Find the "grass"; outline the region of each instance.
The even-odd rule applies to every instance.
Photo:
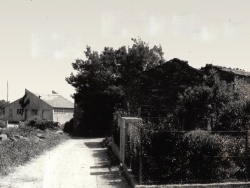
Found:
[[[7,175],[11,170],[14,167],[25,164],[27,162],[31,159],[40,154],[44,151],[48,150],[69,138],[66,134],[60,134],[56,133],[56,130],[41,130],[31,127],[26,126],[22,126],[18,128],[9,128],[1,130],[0,129],[0,133],[6,134],[8,136],[8,140],[0,140],[0,175]]]

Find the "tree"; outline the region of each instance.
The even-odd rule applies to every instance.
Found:
[[[191,129],[199,128],[206,129],[209,124],[213,130],[240,130],[245,129],[245,125],[247,120],[247,115],[248,103],[244,97],[239,90],[235,89],[233,83],[228,83],[220,79],[216,71],[211,70],[208,75],[204,76],[204,80],[202,84],[197,86],[187,88],[184,93],[180,95],[179,100],[179,116],[184,117],[185,129]]]
[[[132,47],[128,48],[128,52],[125,61],[121,61],[122,65],[120,70],[121,74],[122,77],[125,83],[136,75],[141,73],[144,71],[148,70],[157,66],[165,62],[164,57],[163,59],[164,52],[163,54],[161,46],[156,46],[156,45],[151,48],[149,47],[148,43],[146,43],[139,38],[140,39],[135,39],[131,38],[134,43]]]
[[[131,39],[135,43],[130,47],[122,46],[116,50],[111,47],[105,47],[103,51],[100,54],[94,50],[93,52],[88,45],[85,52],[86,60],[77,59],[72,65],[77,72],[76,74],[71,73],[71,75],[65,80],[71,85],[76,88],[76,92],[73,96],[78,104],[82,109],[81,119],[82,125],[82,132],[91,132],[103,133],[103,129],[109,129],[109,125],[112,124],[113,114],[116,106],[124,106],[124,88],[129,81],[139,74],[146,70],[148,70],[164,62],[163,54],[161,46],[154,46],[151,49],[148,44],[144,42],[140,39]]]

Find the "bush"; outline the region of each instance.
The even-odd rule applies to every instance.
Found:
[[[182,147],[184,151],[184,160],[183,160],[186,170],[186,178],[192,180],[197,180],[200,182],[213,182],[229,180],[231,181],[239,179],[244,179],[246,174],[245,169],[245,152],[243,135],[239,137],[235,136],[221,135],[217,134],[213,134],[207,131],[196,130],[187,133],[184,135],[183,140]]]
[[[31,119],[25,122],[25,125],[36,128],[42,130],[49,129],[53,130],[61,128],[60,127],[58,122],[56,122],[50,121],[39,118],[36,117],[36,118]]]
[[[74,119],[73,117],[72,119],[68,121],[64,124],[63,131],[66,133],[72,134],[73,133]]]
[[[0,120],[0,128],[6,127],[6,122],[2,120]]]
[[[231,181],[243,180],[246,176],[246,167],[244,141],[240,135],[239,137],[226,135],[214,134],[210,132],[201,130],[195,130],[186,133],[178,132],[166,132],[162,131],[156,132],[144,132],[145,137],[143,143],[142,149],[143,181],[148,184],[153,183],[176,183],[180,182],[201,183]]]
[[[182,146],[182,138],[184,133],[171,132],[157,131],[146,131],[148,132],[143,132],[142,136],[142,156],[143,180],[147,184],[154,184],[158,182],[161,184],[168,183],[175,183],[179,182],[185,178],[185,168],[183,165],[183,157],[184,151],[181,146]]]
[[[222,155],[223,155],[222,151],[223,145],[221,136],[216,134],[212,134],[206,131],[199,130],[195,130],[184,134],[182,146],[184,151],[184,160],[183,160],[186,170],[186,178],[190,180],[194,180],[207,181],[216,180],[224,177],[222,172],[223,166],[226,167],[222,160]]]

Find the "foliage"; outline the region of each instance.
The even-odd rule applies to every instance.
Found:
[[[59,126],[58,122],[55,122],[39,118],[40,117],[37,117],[30,119],[25,122],[25,125],[28,126],[36,128],[42,130],[51,129],[49,130],[54,130],[59,128]]]
[[[185,175],[187,179],[192,180],[208,181],[220,179],[223,175],[223,171],[222,173],[224,167],[228,166],[228,164],[223,164],[222,159],[224,158],[221,158],[223,154],[222,151],[221,137],[218,135],[213,135],[206,131],[196,130],[198,131],[192,131],[184,135],[183,140],[183,148],[185,148],[185,156],[184,154],[185,159],[183,161],[187,170]]]
[[[0,120],[0,128],[6,127],[6,121]]]
[[[169,132],[150,130],[142,132],[142,163],[143,181],[148,184],[160,182],[159,183],[195,182],[199,183],[212,182],[219,182],[227,180],[234,181],[244,179],[246,174],[245,148],[244,141],[241,136],[226,135],[222,135],[201,130],[196,130],[188,132]]]
[[[179,99],[178,115],[184,119],[184,129],[188,130],[192,130],[196,128],[206,129],[209,123],[211,125],[213,130],[245,130],[246,119],[247,113],[246,115],[247,102],[246,100],[239,90],[235,89],[233,83],[228,83],[220,79],[217,73],[213,70],[206,76],[204,76],[204,82],[200,85],[195,85],[197,86],[187,88],[184,93],[180,94]]]
[[[28,99],[26,99],[27,95],[26,93],[19,101],[20,106],[21,104],[22,109],[26,107],[30,102],[30,101],[29,97]]]
[[[73,133],[74,119],[73,117],[72,119],[71,119],[64,124],[63,131],[66,133],[72,134]]]
[[[10,128],[2,130],[1,132],[7,135],[9,139],[7,140],[0,141],[0,175],[6,175],[10,172],[12,167],[16,167],[25,163],[34,157],[40,154],[44,151],[49,149],[57,145],[68,138],[66,135],[56,134],[53,130],[47,131],[43,131],[32,127],[26,126],[22,126],[18,128]],[[41,139],[36,135],[43,135],[43,139]]]
[[[78,72],[75,76],[72,72],[70,77],[66,78],[67,82],[76,88],[77,92],[76,94],[97,93],[115,95],[119,96],[123,94],[122,88],[125,83],[139,73],[154,67],[160,64],[164,61],[163,56],[162,48],[155,46],[150,49],[149,45],[140,39],[131,39],[134,43],[132,47],[127,48],[123,46],[115,50],[111,47],[105,47],[99,56],[97,51],[92,51],[88,45],[85,52],[86,60],[77,59],[75,63],[72,63],[73,68]]]
[[[116,50],[111,47],[105,47],[103,51],[100,54],[94,50],[93,52],[88,45],[85,52],[86,60],[78,59],[72,64],[73,68],[78,73],[74,74],[73,73],[65,80],[71,85],[76,88],[76,92],[74,96],[78,105],[83,109],[83,113],[81,115],[81,128],[83,132],[95,132],[101,129],[102,130],[110,129],[113,119],[113,114],[116,108],[124,107],[124,87],[128,81],[134,78],[137,74],[154,67],[164,62],[162,48],[157,46],[150,48],[148,44],[139,39],[131,39],[135,43],[130,47],[126,47],[124,46],[120,47]]]

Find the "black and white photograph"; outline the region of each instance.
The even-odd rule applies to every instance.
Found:
[[[250,0],[105,0],[0,0],[0,188],[185,188],[250,188]]]

